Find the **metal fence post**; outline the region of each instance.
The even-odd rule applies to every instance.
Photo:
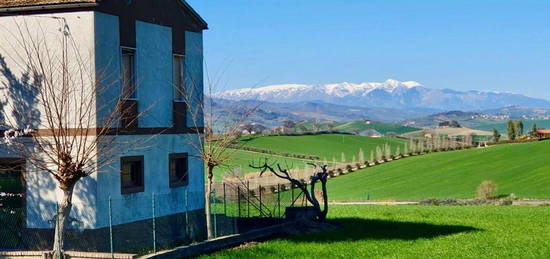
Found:
[[[250,188],[249,181],[247,181],[247,217],[250,217]]]
[[[306,195],[305,194],[304,192],[305,207],[307,208],[308,206],[308,200]],[[305,183],[305,188],[307,192],[308,185],[309,184]],[[311,194],[309,195],[313,195],[315,194]]]
[[[260,184],[258,189],[259,193],[259,217],[262,217],[262,187]]]
[[[294,185],[295,184],[291,183],[291,206],[294,207]]]
[[[211,213],[213,217],[214,237],[215,239],[217,236],[217,215],[215,211],[216,205],[215,207],[216,199],[215,195],[216,193],[214,189],[212,192],[211,199],[211,203],[215,206],[211,206]]]
[[[113,237],[112,218],[112,199],[110,195],[109,196],[108,204],[109,216],[109,234],[110,246],[111,258],[114,258],[114,252]]]
[[[156,253],[156,222],[155,205],[155,195],[156,194],[152,193],[152,225],[153,247],[153,253]]]
[[[277,184],[277,198],[278,214],[279,219],[281,216],[281,210],[280,195],[280,184]]]
[[[240,219],[241,215],[241,197],[240,188],[241,187],[237,186],[237,202],[238,202],[237,206],[238,210],[238,214],[237,214]]]
[[[224,215],[228,216],[227,215],[226,197],[226,185],[224,181],[223,186],[223,197],[224,211]]]

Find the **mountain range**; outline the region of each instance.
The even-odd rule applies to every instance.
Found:
[[[325,84],[319,85],[290,84],[274,85],[256,88],[246,88],[214,93],[215,98],[237,101],[249,100],[266,101],[273,103],[285,103],[318,102],[348,106],[376,108],[405,109],[430,109],[442,111],[457,110],[462,110],[466,111],[496,109],[510,106],[541,107],[550,108],[550,101],[542,99],[529,97],[524,95],[505,92],[461,91],[446,89],[434,89],[425,87],[420,83],[413,81],[401,81],[390,79],[383,82],[368,82],[356,84],[350,83]]]
[[[268,127],[273,127],[281,125],[283,121],[287,120],[298,121],[327,121],[344,122],[367,119],[383,122],[397,122],[426,116],[441,111],[432,109],[411,109],[407,110],[388,108],[376,108],[330,104],[323,102],[305,102],[283,103],[276,103],[264,101],[248,100],[235,101],[223,99],[213,98],[205,102],[207,106],[211,105],[214,115],[218,118],[223,118],[218,120],[223,122],[226,119],[242,116],[252,108],[256,111],[247,118],[248,121],[258,123]],[[206,108],[210,111],[210,107]]]

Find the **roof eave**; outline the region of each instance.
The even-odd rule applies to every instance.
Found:
[[[184,0],[180,0],[180,4],[181,2],[189,11],[194,18],[202,25],[203,29],[207,30],[208,29],[208,24],[193,8]]]
[[[92,8],[97,6],[99,4],[95,3],[72,3],[70,4],[55,4],[27,6],[15,7],[10,7],[0,8],[0,13],[8,13],[27,12],[31,11],[52,10],[64,9],[87,8]]]

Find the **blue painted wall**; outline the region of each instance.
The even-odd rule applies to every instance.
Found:
[[[102,92],[97,93],[97,120],[98,124],[110,114],[116,105],[117,99],[121,92],[121,85],[120,81],[121,75],[120,38],[118,17],[98,12],[94,12],[95,18],[94,26],[95,34],[95,50],[96,72],[96,79],[101,85]]]
[[[185,32],[185,39],[186,45],[185,52],[185,68],[186,66],[185,76],[186,92],[191,95],[191,99],[194,104],[189,107],[187,122],[188,126],[193,127],[197,124],[200,126],[204,126],[203,120],[203,110],[201,105],[203,102],[203,91],[204,93],[203,74],[203,33]],[[199,119],[194,123],[192,115]]]
[[[170,127],[172,124],[172,103],[173,97],[172,70],[172,59],[173,55],[172,46],[172,28],[149,23],[136,21],[136,43],[137,47],[136,54],[136,72],[137,94],[139,102],[139,111],[145,113],[139,119],[139,127]]]
[[[127,153],[122,145],[120,155],[113,158],[113,163],[108,167],[103,168],[97,175],[96,227],[107,227],[109,220],[109,198],[111,196],[113,224],[120,224],[152,218],[153,194],[155,198],[156,216],[164,216],[204,208],[204,167],[195,148],[198,144],[197,136],[192,134],[166,134],[154,136],[117,136],[117,143],[139,143],[139,148]],[[137,21],[136,26],[136,78],[139,112],[145,112],[139,121],[139,127],[172,127],[172,103],[173,97],[172,72],[172,30],[168,27]],[[98,107],[111,107],[120,93],[120,49],[118,17],[96,12],[95,30],[96,34],[96,63],[98,74],[107,71],[102,81],[109,86],[107,91],[98,96]],[[120,187],[120,156],[144,156],[144,178],[145,188],[144,192],[122,195]],[[195,33],[186,38],[191,46],[185,59],[186,68],[196,81],[194,93],[197,101],[202,100],[202,61],[202,34]],[[189,153],[189,185],[184,187],[169,188],[168,166],[170,153]]]

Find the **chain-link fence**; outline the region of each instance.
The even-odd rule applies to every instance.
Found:
[[[206,218],[204,212],[204,192],[178,191],[171,193],[159,194],[135,193],[102,199],[97,198],[90,201],[74,200],[65,235],[65,250],[70,251],[145,254],[188,244],[206,239]],[[248,181],[238,183],[220,183],[214,185],[211,201],[212,232],[217,237],[241,233],[279,223],[284,219],[286,206],[308,206],[300,190],[290,185],[279,184],[275,186],[264,187],[260,185],[252,186]],[[58,209],[56,202],[41,205],[35,209],[29,209],[26,203],[29,198],[21,194],[1,192],[0,197],[0,251],[47,251],[52,249],[55,233],[55,222]]]
[[[84,205],[79,201],[74,201],[71,216],[68,220],[65,236],[65,250],[91,252],[144,254],[204,240],[206,236],[204,209],[204,193],[184,191],[165,194],[149,194],[143,193],[120,196],[116,198],[97,199]],[[46,251],[52,249],[55,232],[55,221],[58,207],[56,203],[48,204],[42,204],[37,212],[25,207],[25,198],[21,195],[15,196],[2,192],[0,202],[0,251],[20,250],[25,251]]]
[[[213,232],[216,237],[232,234],[243,233],[255,229],[277,224],[284,220],[286,208],[296,206],[308,206],[308,202],[300,189],[290,184],[283,184],[271,185],[264,187],[261,185],[254,185],[250,182],[246,181],[238,181],[240,182],[222,183],[216,183],[213,187],[213,194],[211,200],[211,205],[213,228]]]

